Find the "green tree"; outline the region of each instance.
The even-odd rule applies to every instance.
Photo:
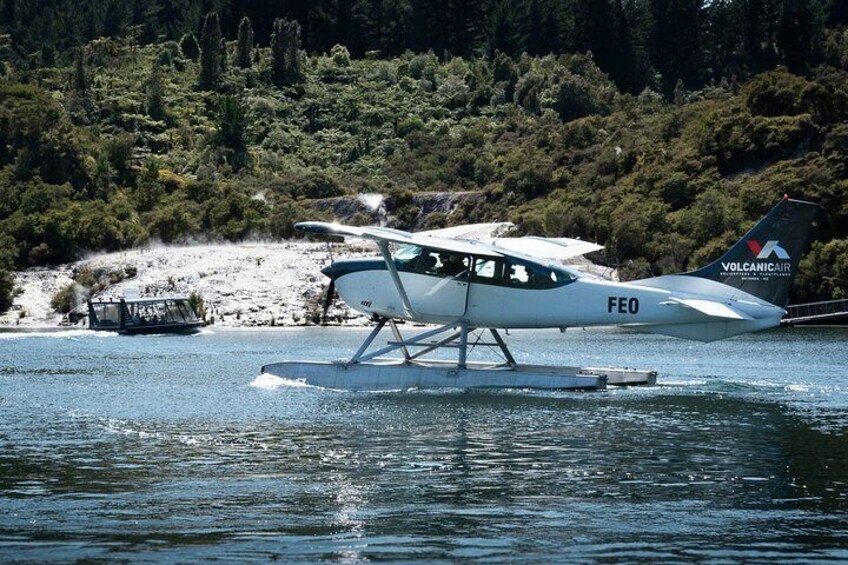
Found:
[[[52,43],[46,43],[42,46],[41,53],[41,63],[42,67],[49,68],[55,66],[56,62],[56,53],[55,48]]]
[[[0,269],[0,314],[6,312],[12,305],[13,301],[14,283],[14,279],[10,272],[4,269]]]
[[[222,77],[227,72],[228,68],[228,54],[227,43],[222,36],[220,43],[220,60],[219,58],[220,66],[220,73]]]
[[[448,40],[447,49],[452,54],[464,57],[471,56],[478,45],[483,31],[481,24],[484,20],[482,0],[453,0],[450,4],[450,24],[448,28]]]
[[[496,0],[489,18],[488,29],[488,44],[490,52],[500,51],[512,55],[518,55],[523,44],[517,10],[512,2],[505,0]]]
[[[240,68],[251,68],[251,54],[253,50],[254,34],[249,17],[243,17],[239,25],[235,59],[235,65]]]
[[[811,0],[784,0],[778,28],[777,37],[783,61],[794,72],[803,71],[817,61],[814,54],[816,35],[820,28],[813,10]]]
[[[664,78],[663,91],[668,97],[679,79],[692,88],[703,83],[702,42],[704,23],[704,8],[705,0],[652,0],[650,4],[653,23],[651,37],[651,54],[654,65]]]
[[[559,30],[555,11],[548,0],[531,0],[528,8],[527,23],[527,37],[526,46],[528,54],[542,56],[556,51],[559,46]]]
[[[336,66],[341,67],[349,67],[351,62],[350,58],[350,54],[345,46],[336,44],[331,49],[330,56]]]
[[[17,252],[17,246],[14,238],[4,233],[0,233],[0,315],[8,310],[12,305],[14,286],[14,279],[9,271],[14,268],[14,262]]]
[[[278,18],[274,22],[271,38],[271,76],[273,84],[280,86],[294,84],[302,78],[302,72],[300,50],[300,37],[301,29],[298,22]]]
[[[85,68],[84,53],[84,49],[81,47],[75,50],[74,67],[72,77],[72,89],[79,93],[84,93],[88,91],[89,87],[88,80]]]
[[[167,113],[165,105],[165,90],[159,63],[155,60],[152,64],[151,72],[146,85],[146,107],[147,113],[152,119],[163,121],[167,119]]]
[[[777,62],[777,53],[775,52],[778,11],[777,0],[749,0],[741,3],[743,11],[743,29],[744,45],[747,65],[751,72],[758,72],[772,68]]]
[[[180,51],[184,57],[193,61],[197,61],[200,54],[200,47],[194,33],[190,32],[184,34],[180,41]]]
[[[221,63],[222,37],[218,15],[216,12],[210,12],[205,19],[202,31],[200,50],[200,75],[199,80],[200,88],[206,90],[212,90],[218,87],[221,76]]]
[[[585,78],[573,74],[563,69],[554,74],[551,78],[551,84],[543,95],[543,105],[550,107],[555,110],[564,123],[599,111],[600,107],[593,96],[590,85]]]
[[[235,172],[248,165],[248,155],[246,134],[247,130],[247,121],[245,111],[241,103],[237,98],[230,96],[223,96],[220,101],[216,122],[217,126],[217,132],[215,138],[217,144],[227,149],[228,160]]]
[[[119,37],[123,34],[125,25],[126,13],[126,4],[120,0],[110,0],[106,6],[103,22],[103,36],[115,38]]]

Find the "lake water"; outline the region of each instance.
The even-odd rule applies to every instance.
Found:
[[[762,563],[845,562],[848,558],[848,329],[787,329],[705,344],[616,331],[514,332],[507,338],[519,361],[553,364],[614,365],[658,369],[659,386],[592,392],[473,391],[335,392],[310,387],[251,387],[262,364],[287,359],[329,359],[353,352],[366,330],[314,329],[216,330],[193,336],[126,337],[82,331],[0,335],[0,561],[63,562],[75,561],[194,562],[201,560],[307,562],[395,562]]]

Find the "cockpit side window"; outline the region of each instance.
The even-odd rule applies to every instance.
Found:
[[[503,276],[503,261],[491,258],[475,257],[472,277],[472,281],[493,284],[499,284]]]
[[[462,254],[441,250],[431,249],[414,246],[403,246],[395,255],[395,262],[399,271],[409,272],[444,277],[459,277],[467,273],[471,258]]]
[[[411,245],[403,245],[397,250],[394,256],[395,263],[399,271],[420,273],[427,274],[433,274],[437,260],[430,250]]]
[[[474,265],[481,265],[474,269],[482,274],[493,274],[491,278],[484,276],[475,276],[476,282],[487,282],[516,288],[539,289],[554,288],[571,282],[574,278],[564,271],[547,268],[537,264],[521,262],[513,259],[508,259],[504,261],[477,258]]]

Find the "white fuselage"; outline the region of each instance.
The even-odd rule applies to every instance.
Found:
[[[398,273],[414,311],[409,313],[387,269],[376,269],[350,272],[336,278],[336,287],[340,295],[349,306],[365,314],[431,323],[446,323],[463,320],[473,327],[512,328],[555,328],[614,325],[657,327],[704,324],[725,324],[719,335],[706,341],[743,333],[726,324],[735,324],[745,332],[777,325],[783,313],[782,309],[720,284],[711,282],[677,280],[673,277],[663,277],[635,283],[620,283],[581,277],[556,288],[532,289],[468,282],[461,279],[406,272]],[[750,320],[717,320],[698,311],[670,301],[670,297],[716,300],[716,290],[721,301],[750,316]],[[686,292],[687,284],[699,292]]]

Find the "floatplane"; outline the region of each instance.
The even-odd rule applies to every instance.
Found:
[[[609,385],[654,384],[656,371],[625,368],[523,365],[516,362],[499,330],[612,326],[706,342],[779,326],[818,205],[785,197],[718,260],[695,271],[616,283],[563,264],[574,257],[603,248],[596,244],[567,238],[501,237],[510,224],[485,224],[414,233],[381,227],[357,227],[321,222],[301,222],[295,227],[306,233],[374,241],[380,253],[380,258],[337,260],[322,270],[346,305],[374,319],[375,327],[350,359],[331,362],[286,361],[263,366],[263,373],[327,388],[349,390],[389,390],[442,387],[485,387],[563,389],[601,389]],[[497,362],[469,361],[469,350],[485,346],[500,353]],[[438,326],[404,338],[399,321]],[[432,353],[449,347],[457,351],[456,360],[433,359]],[[377,336],[388,327],[392,337],[384,347],[372,348]],[[490,231],[495,237],[477,237],[481,229]]]

